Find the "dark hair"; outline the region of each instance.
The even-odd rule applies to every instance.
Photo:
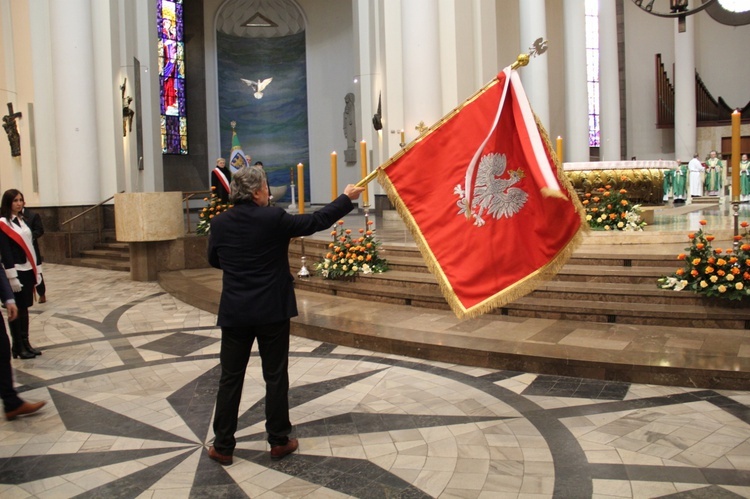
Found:
[[[264,166],[262,162],[263,161],[257,161],[253,164],[256,166]]]
[[[12,204],[15,198],[20,194],[23,200],[24,198],[23,194],[19,190],[15,189],[9,189],[3,194],[2,199],[0,203],[0,217],[6,218],[9,222],[12,216]]]

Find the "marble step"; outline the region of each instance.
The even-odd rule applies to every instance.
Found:
[[[700,327],[738,329],[750,329],[750,309],[732,308],[732,303],[707,304],[706,300],[692,293],[659,289],[655,286],[628,284],[617,286],[593,286],[589,283],[570,281],[549,281],[530,294],[494,311],[494,314],[525,317],[633,324],[643,324],[686,327]],[[410,279],[417,279],[424,283],[421,274],[394,271],[389,273],[357,277],[355,281],[328,280],[317,277],[295,280],[298,289],[343,297],[426,308],[445,310],[449,308],[437,285],[431,286],[396,286],[392,283],[399,278],[407,283]],[[391,274],[387,282],[380,278]]]
[[[95,249],[93,250],[84,250],[80,252],[81,258],[90,258],[104,260],[111,259],[119,261],[129,261],[129,252],[115,249]]]
[[[130,272],[130,264],[129,260],[123,261],[111,259],[95,258],[73,258],[66,260],[66,264],[83,267],[94,268],[109,270]]]

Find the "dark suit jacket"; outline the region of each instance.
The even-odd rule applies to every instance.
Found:
[[[0,258],[5,269],[14,268],[16,264],[22,264],[27,262],[26,254],[24,250],[21,246],[8,236],[4,232],[0,231]],[[42,264],[38,249],[38,246],[34,244],[34,249],[35,264],[37,265]]]
[[[0,300],[4,305],[8,300],[15,299],[14,294],[11,288],[8,280],[4,272],[0,271]],[[2,317],[0,317],[0,321],[2,321]]]
[[[253,203],[241,203],[212,219],[208,250],[208,260],[211,265],[223,270],[223,286],[218,315],[218,325],[233,327],[266,324],[285,320],[298,315],[292,277],[290,272],[288,254],[289,241],[292,237],[305,236],[330,227],[353,208],[351,200],[344,194],[312,214],[290,215],[280,207],[260,207]]]

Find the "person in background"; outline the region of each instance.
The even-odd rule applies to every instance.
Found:
[[[230,199],[235,207],[212,218],[208,249],[208,263],[224,272],[217,324],[221,327],[220,365],[221,371],[213,427],[215,438],[207,456],[223,465],[231,464],[236,443],[235,435],[244,380],[253,342],[257,339],[266,389],[265,401],[266,429],[271,459],[281,459],[298,449],[298,439],[289,438],[292,428],[289,416],[288,392],[289,388],[288,365],[290,319],[298,315],[292,275],[290,271],[288,252],[290,238],[309,235],[327,228],[354,208],[353,202],[364,189],[350,184],[338,198],[311,214],[291,215],[281,208],[269,206],[269,189],[265,171],[256,165],[236,172],[233,179]]]
[[[5,273],[14,294],[15,303],[18,310],[18,318],[9,323],[12,339],[12,353],[14,358],[30,359],[43,353],[39,350],[32,347],[29,340],[29,309],[34,303],[34,289],[42,280],[42,267],[40,259],[34,248],[32,232],[21,215],[24,205],[23,193],[15,189],[10,189],[4,193],[0,202],[0,258],[5,269]]]
[[[711,196],[719,196],[722,187],[723,175],[723,164],[716,151],[712,150],[709,154],[709,158],[707,159],[706,166],[705,187],[706,195]]]
[[[231,178],[232,176],[230,169],[226,165],[226,161],[223,157],[216,160],[216,167],[212,170],[211,181],[211,186],[213,194],[215,195],[220,199],[222,204],[227,204],[229,198]]]
[[[21,399],[14,388],[11,361],[11,350],[4,322],[0,316],[0,397],[3,403],[6,420],[11,421],[22,415],[32,414],[40,409],[45,405],[45,401],[33,402],[28,402]],[[11,325],[17,319],[18,311],[15,302],[14,294],[5,274],[0,272],[0,299],[7,310],[8,320]]]
[[[686,199],[686,193],[688,169],[688,163],[680,163],[678,159],[679,166],[674,170],[673,187],[673,191],[674,201],[677,202],[684,203]]]
[[[702,174],[704,171],[704,167],[699,159],[697,152],[688,164],[689,176],[689,189],[691,197],[699,197],[703,195],[703,185]]]
[[[741,159],[739,163],[740,185],[740,198],[741,202],[746,202],[750,201],[750,161],[748,158],[748,154],[742,154]]]
[[[43,259],[39,248],[38,239],[44,235],[44,228],[41,218],[38,214],[27,209],[24,201],[24,208],[22,212],[22,216],[31,230],[32,233],[34,249],[39,256],[40,263],[43,263]],[[46,285],[43,276],[40,283],[36,288],[39,303],[46,303]]]

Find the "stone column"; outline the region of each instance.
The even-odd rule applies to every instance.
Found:
[[[50,14],[50,34],[52,50],[52,63],[55,127],[55,139],[57,154],[59,204],[65,205],[94,204],[102,200],[100,184],[95,92],[92,10],[90,0],[69,0],[64,2],[49,2]]]
[[[438,25],[438,3],[433,0],[409,0],[401,2],[404,103],[405,136],[407,144],[420,134],[414,127],[421,122],[430,127],[442,117],[441,108],[442,96],[440,66],[440,43]]]
[[[600,69],[600,128],[601,132],[600,161],[613,161],[621,159],[620,120],[619,66],[618,59],[616,6],[614,1],[601,1],[599,13]]]
[[[674,26],[675,64],[674,75],[675,99],[675,122],[674,135],[675,158],[684,161],[689,161],[697,151],[697,142],[696,127],[697,117],[695,91],[696,87],[695,76],[695,36],[693,16],[686,16],[686,32],[679,33],[677,20],[673,20]],[[702,156],[710,151],[701,151]]]
[[[564,47],[565,69],[565,122],[564,153],[566,161],[575,162],[584,162],[589,161],[589,141],[586,59],[585,14],[584,3],[580,0],[564,0]]]
[[[519,71],[521,79],[532,109],[546,129],[549,130],[549,86],[547,54],[533,59],[528,66]],[[521,52],[527,52],[535,40],[541,37],[546,40],[546,13],[545,0],[519,0],[520,14],[520,44]]]

